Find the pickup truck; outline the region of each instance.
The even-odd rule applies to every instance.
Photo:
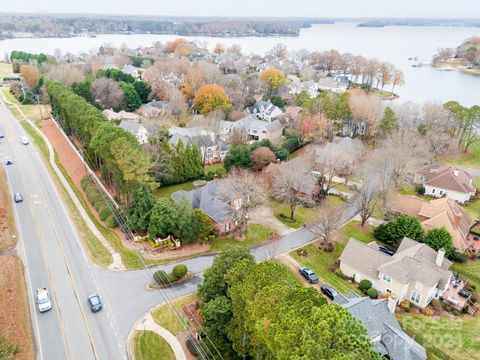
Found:
[[[48,290],[45,288],[41,288],[36,290],[36,301],[40,312],[44,312],[49,311],[52,307],[51,299]]]

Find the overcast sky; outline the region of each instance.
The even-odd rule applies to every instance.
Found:
[[[1,12],[92,13],[142,15],[189,16],[231,16],[280,17],[394,17],[451,18],[480,18],[480,0],[327,0],[193,0],[83,0],[79,1],[57,0],[30,0],[12,1],[2,0]]]

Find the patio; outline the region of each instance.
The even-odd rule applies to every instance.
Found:
[[[463,278],[457,277],[453,277],[450,282],[449,286],[442,296],[444,302],[445,302],[457,309],[461,311],[466,307],[468,303],[472,293],[465,291],[464,294],[468,296],[466,297],[459,295],[464,289],[468,282],[468,280]]]

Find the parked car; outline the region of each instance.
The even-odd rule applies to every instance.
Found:
[[[23,202],[23,199],[22,195],[18,192],[17,191],[14,195],[14,200],[16,203]]]
[[[95,313],[101,310],[102,310],[103,306],[100,298],[99,295],[95,294],[93,294],[88,296],[88,301],[90,308],[93,313]]]
[[[4,133],[0,131],[0,138],[4,138],[5,137]]]
[[[52,305],[49,293],[47,289],[45,288],[41,288],[36,290],[36,299],[39,311],[44,312],[49,311],[52,307]]]
[[[379,248],[380,251],[390,256],[393,256],[395,253],[395,251],[391,249],[386,246],[382,245],[380,245]]]
[[[21,136],[21,140],[22,144],[27,145],[29,144],[29,141],[27,137],[25,136]]]
[[[13,164],[13,162],[11,158],[9,157],[5,157],[5,165],[9,165]]]
[[[306,267],[301,267],[299,270],[300,274],[305,278],[311,283],[317,283],[319,280],[318,276],[310,269]]]
[[[460,290],[458,293],[461,297],[468,298],[470,297],[471,293],[465,290]]]
[[[325,284],[321,286],[321,292],[324,294],[332,300],[334,300],[335,297],[338,296],[338,292],[332,287],[326,284]]]

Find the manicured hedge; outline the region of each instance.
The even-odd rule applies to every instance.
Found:
[[[96,210],[98,214],[100,219],[105,222],[108,227],[112,228],[116,226],[117,224],[115,217],[109,205],[91,178],[87,174],[81,181],[81,186],[85,193],[89,201]]]

